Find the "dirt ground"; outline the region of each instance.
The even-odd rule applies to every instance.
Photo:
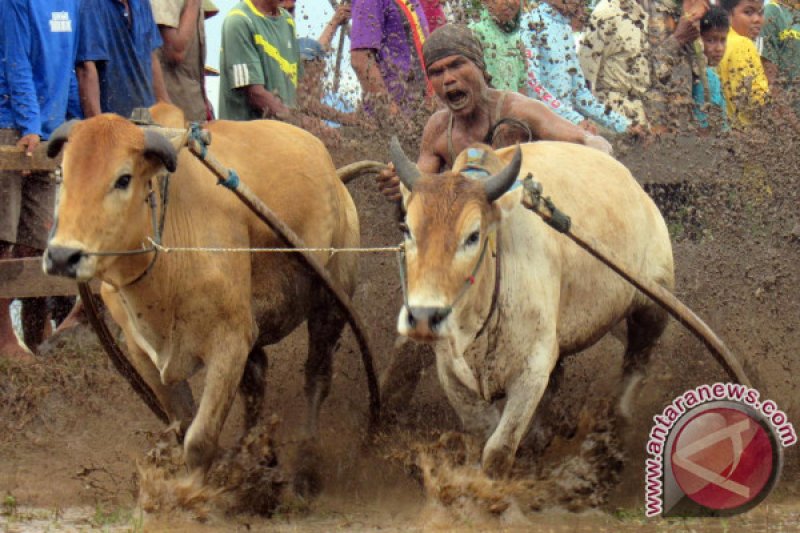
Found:
[[[309,456],[299,441],[299,427],[304,415],[303,376],[306,336],[303,328],[268,351],[270,362],[267,396],[270,435],[263,448],[277,461],[276,505],[270,518],[232,507],[229,494],[195,494],[190,505],[177,506],[158,496],[152,467],[154,449],[170,454],[169,446],[158,445],[163,427],[110,366],[90,330],[50,340],[40,363],[24,368],[5,363],[0,366],[0,526],[5,531],[107,530],[112,531],[423,531],[438,530],[635,531],[792,531],[800,528],[800,457],[795,446],[786,450],[784,475],[775,492],[755,510],[735,518],[648,520],[643,515],[644,448],[652,417],[677,395],[700,384],[726,380],[722,370],[701,344],[673,321],[656,350],[630,426],[623,432],[608,414],[619,380],[623,345],[610,335],[588,351],[564,360],[565,380],[542,421],[555,435],[551,441],[528,443],[520,452],[512,481],[494,484],[478,476],[474,467],[475,444],[459,433],[459,423],[440,390],[434,371],[427,372],[414,395],[373,439],[366,439],[367,393],[356,343],[348,331],[337,353],[331,394],[323,409],[320,447],[315,451],[321,482],[321,494],[307,500],[289,491],[293,474]],[[800,153],[790,140],[762,131],[751,139],[683,137],[645,146],[618,146],[617,153],[658,201],[673,234],[678,296],[704,318],[742,360],[764,398],[772,398],[797,425],[800,421],[796,374],[800,373],[800,218],[798,196]],[[411,358],[421,353],[411,345],[396,347],[395,321],[401,299],[395,258],[392,254],[371,254],[361,257],[362,276],[354,302],[368,325],[379,371],[398,349]],[[370,179],[360,179],[349,186],[360,213],[363,246],[387,246],[399,242],[395,211],[380,197]],[[385,160],[385,139],[335,153],[337,166],[361,159]],[[236,449],[241,430],[239,403],[224,429],[223,449]],[[144,478],[151,484],[148,502],[139,498]],[[198,391],[202,374],[192,381]]]

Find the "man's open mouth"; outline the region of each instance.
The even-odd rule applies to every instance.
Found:
[[[445,96],[446,96],[448,106],[453,110],[457,110],[461,109],[467,105],[468,99],[468,94],[464,91],[457,89],[452,89],[454,90],[447,91]]]

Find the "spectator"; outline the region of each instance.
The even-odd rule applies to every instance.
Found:
[[[699,22],[708,10],[710,0],[638,0],[648,11],[649,18],[648,29],[650,48],[649,58],[651,66],[652,84],[646,102],[650,124],[657,131],[685,128],[691,121],[693,102],[692,94],[693,80],[704,77],[706,65],[701,45],[698,41],[700,35]]]
[[[426,19],[428,23],[428,28],[431,33],[446,23],[446,16],[442,4],[444,0],[421,0],[422,5]]]
[[[650,130],[651,123],[645,110],[646,98],[657,127],[654,131],[663,131],[668,116],[680,121],[682,116],[681,105],[687,108],[686,118],[691,105],[692,65],[697,64],[693,43],[699,35],[698,22],[707,9],[707,0],[687,0],[683,16],[674,17],[681,10],[672,3],[667,4],[665,0],[601,0],[593,10],[579,54],[581,67],[592,91],[614,110],[626,116],[634,124]]]
[[[239,3],[230,10],[224,21],[222,31],[222,48],[220,54],[220,117],[224,119],[245,120],[266,118],[290,119],[290,108],[295,107],[298,80],[301,70],[294,20],[287,11],[279,7],[279,0],[246,0]]]
[[[727,12],[718,6],[712,6],[701,20],[700,30],[704,53],[708,65],[706,69],[705,78],[696,78],[693,89],[693,96],[695,103],[694,114],[701,128],[705,129],[709,128],[709,112],[716,118],[711,123],[722,125],[723,129],[727,129],[726,113],[726,105],[719,77],[715,69],[720,62],[725,52],[727,35],[730,25]]]
[[[384,107],[390,116],[411,115],[423,105],[427,91],[427,81],[422,60],[422,47],[428,35],[428,26],[419,0],[354,0],[352,4],[351,39],[351,63],[360,83],[367,108],[379,117],[386,116],[380,108]]]
[[[761,54],[765,73],[774,92],[779,88],[788,94],[788,101],[793,103],[794,113],[800,117],[800,1],[794,0],[771,0],[765,7],[765,24],[761,31],[761,35],[763,39],[763,49]]]
[[[520,31],[521,0],[483,0],[478,21],[470,23],[470,27],[483,48],[483,56],[491,87],[500,90],[527,93],[528,71],[526,64],[525,50]]]
[[[754,41],[759,35],[763,21],[763,0],[722,0],[722,7],[727,10],[730,18],[730,29],[728,33],[725,53],[719,65],[720,77],[729,115],[734,124],[747,125],[752,121],[754,112],[757,108],[766,103],[769,93],[769,84]]]
[[[592,13],[579,53],[580,64],[591,91],[602,101],[606,102],[614,111],[623,115],[635,126],[649,128],[643,100],[651,85],[649,58],[650,47],[646,31],[650,17],[637,0],[600,0]]]
[[[80,0],[80,31],[76,70],[81,101],[84,116],[88,117],[107,112],[129,117],[134,108],[149,107],[157,101],[170,102],[164,83],[157,52],[162,43],[148,0]]]
[[[77,50],[78,0],[4,0],[0,5],[0,135],[0,144],[15,144],[29,154],[64,121],[67,111],[74,60]],[[0,255],[19,257],[40,255],[46,244],[55,198],[55,185],[47,173],[35,172],[24,176],[17,172],[0,171]],[[34,352],[44,338],[47,328],[47,307],[45,298],[22,299],[22,321],[24,342]],[[31,361],[30,356],[19,346],[12,327],[9,311],[10,300],[2,299],[0,303],[0,355],[13,359]]]
[[[205,71],[206,48],[204,19],[219,12],[210,0],[150,0],[155,21],[158,26],[163,45],[158,54],[166,88],[172,102],[183,111],[186,120],[194,122],[202,122],[213,118],[213,109],[208,101],[205,89]]]
[[[584,5],[582,0],[549,0],[536,5],[522,17],[521,25],[522,39],[529,52],[528,68],[533,70],[536,78],[545,86],[554,91],[554,95],[561,105],[554,110],[561,116],[585,129],[593,130],[591,120],[616,133],[623,133],[628,129],[629,121],[622,115],[612,110],[599,101],[588,88],[579,64],[570,21],[583,15]]]

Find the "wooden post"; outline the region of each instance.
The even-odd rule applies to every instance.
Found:
[[[13,146],[0,146],[0,171],[51,171],[56,169],[59,165],[61,161],[61,156],[52,159],[46,156],[47,143],[43,143],[34,150],[33,156],[27,156],[23,150]]]

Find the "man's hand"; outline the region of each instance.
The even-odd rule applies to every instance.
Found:
[[[709,8],[708,0],[687,0],[684,4],[683,13],[679,20],[673,35],[680,45],[684,45],[691,42],[700,37],[699,21],[705,14]]]
[[[377,183],[380,191],[389,201],[400,201],[402,198],[402,194],[400,188],[400,181],[398,176],[392,163],[389,163],[387,169],[381,171],[376,178]]]
[[[342,3],[337,7],[335,12],[329,23],[336,27],[345,24],[348,22],[351,16],[351,7],[349,3]]]
[[[32,157],[33,153],[36,148],[40,143],[41,139],[39,135],[31,133],[33,134],[28,134],[19,139],[16,144],[17,148],[25,150],[26,156]]]
[[[587,133],[584,139],[584,145],[601,151],[612,156],[613,152],[613,148],[611,144],[604,138],[600,136]]]

